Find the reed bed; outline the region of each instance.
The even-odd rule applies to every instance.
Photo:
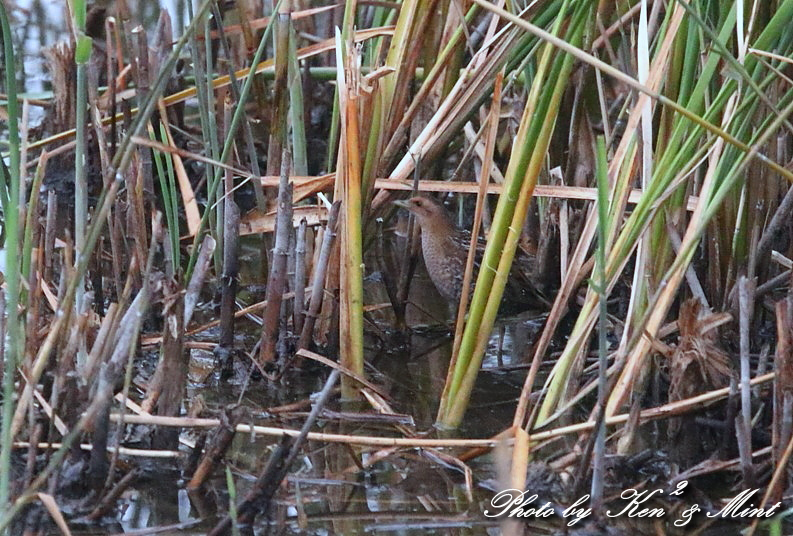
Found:
[[[167,11],[141,21],[124,0],[110,12],[76,0],[68,2],[68,36],[47,54],[52,90],[33,100],[19,81],[21,12],[0,4],[4,65],[2,210],[3,216],[2,370],[3,404],[0,440],[0,529],[35,534],[46,512],[65,535],[70,521],[58,508],[65,488],[79,480],[90,500],[71,509],[96,521],[142,476],[136,457],[175,459],[192,493],[202,489],[225,461],[236,434],[254,433],[280,438],[265,467],[243,494],[226,464],[226,486],[230,501],[211,533],[222,534],[267,512],[305,442],[346,443],[364,468],[363,451],[382,458],[421,448],[463,471],[469,498],[473,474],[465,462],[501,444],[510,450],[501,480],[523,490],[532,463],[573,476],[568,496],[586,489],[596,514],[602,513],[609,491],[640,480],[617,481],[607,468],[608,458],[631,459],[651,442],[668,468],[661,485],[738,468],[733,487],[762,489],[761,509],[790,498],[793,487],[793,305],[792,34],[793,2],[539,0],[534,2],[415,0],[388,2],[186,2],[178,30]],[[410,290],[422,256],[417,223],[400,217],[391,202],[407,195],[431,195],[459,206],[457,222],[473,231],[461,303],[450,304],[451,357],[432,433],[417,429],[370,372],[367,340],[405,341],[410,310],[422,306]],[[512,419],[496,437],[452,437],[464,420],[494,332],[513,261],[520,247],[535,258],[534,276],[552,304],[519,372],[523,386]],[[241,405],[210,416],[187,392],[191,347],[213,350],[215,382],[238,381],[247,389],[273,389],[286,378],[316,375],[326,379],[319,399],[293,403],[312,410],[299,427],[249,423]],[[380,436],[312,430],[330,404],[361,409],[391,431]],[[242,245],[251,249],[262,290],[251,304],[241,300]],[[137,424],[149,430],[145,449],[124,446],[124,432]],[[367,280],[377,271],[389,303],[376,303]],[[781,508],[761,529],[780,535],[788,512]],[[487,241],[477,274],[473,254],[479,239]],[[145,362],[153,369],[143,385],[133,380]],[[29,121],[32,106],[41,107],[43,120]],[[79,477],[63,469],[83,461]],[[184,431],[207,428],[195,442]]]

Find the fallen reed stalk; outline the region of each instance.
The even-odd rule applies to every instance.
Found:
[[[307,438],[312,441],[332,443],[348,443],[354,445],[378,447],[414,447],[455,448],[492,447],[504,440],[503,435],[496,439],[436,439],[351,435],[310,432]],[[724,399],[730,395],[730,388],[722,388],[699,395],[690,399],[643,410],[639,417],[644,421],[667,418],[671,416],[699,410],[705,405]],[[216,419],[163,417],[151,415],[110,414],[111,422],[123,421],[128,424],[144,424],[190,428],[214,428],[221,422]],[[577,434],[594,429],[595,422],[589,421],[530,434],[529,441],[534,443],[572,434]],[[286,428],[241,424],[237,426],[237,432],[259,434],[274,437],[289,436],[296,437],[301,431]],[[607,426],[614,426],[626,423],[631,416],[628,414],[619,414],[606,419]],[[753,378],[750,382],[752,386],[765,384],[773,381],[775,377],[774,372]]]
[[[272,499],[288,472],[300,453],[309,434],[310,428],[314,426],[321,412],[328,401],[339,378],[340,374],[338,370],[334,370],[330,374],[312,407],[311,411],[298,434],[292,442],[288,440],[281,443],[271,455],[265,468],[257,479],[244,499],[237,508],[239,519],[242,523],[251,524],[257,514],[267,514],[270,509]],[[233,519],[230,515],[223,518],[209,534],[215,536],[226,534]]]

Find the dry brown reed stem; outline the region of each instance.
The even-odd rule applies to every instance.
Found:
[[[548,197],[575,200],[582,200],[595,201],[597,197],[597,188],[560,185],[547,185],[537,184],[533,193],[534,197]],[[420,179],[417,184],[420,192],[436,192],[470,194],[478,194],[479,186],[476,182],[451,181],[427,179]],[[376,178],[374,186],[374,190],[381,190],[411,192],[414,187],[414,179]],[[333,174],[318,176],[293,176],[289,178],[297,188],[309,183],[323,181],[316,191],[328,191],[333,184]],[[628,191],[627,204],[634,204],[638,202],[642,194],[642,190],[635,189]],[[278,186],[279,176],[265,176],[260,178],[263,186]],[[501,194],[503,190],[503,184],[489,183],[487,187],[487,194]],[[689,196],[685,205],[688,211],[693,211],[699,199],[697,196]]]
[[[33,250],[31,258],[30,271],[31,275],[28,279],[29,286],[26,325],[25,327],[27,332],[25,339],[26,345],[30,348],[37,348],[40,338],[38,334],[40,308],[42,300],[43,290],[40,267],[43,263],[43,248],[39,247]],[[0,327],[0,333],[4,333],[1,325]],[[0,373],[0,380],[3,378]]]
[[[29,437],[30,440],[27,446],[28,450],[24,477],[22,486],[23,488],[29,486],[34,477],[39,449],[38,445],[44,432],[45,426],[40,422],[33,427]]]
[[[490,448],[501,442],[505,441],[503,433],[491,439],[439,439],[387,437],[335,434],[312,432],[307,437],[312,441],[378,447],[397,447],[474,448],[481,447]],[[643,410],[639,417],[642,422],[667,418],[691,411],[697,411],[710,404],[730,396],[729,387],[710,391],[685,400]],[[112,422],[123,421],[128,424],[147,424],[157,426],[170,426],[186,428],[213,428],[219,425],[220,421],[216,419],[196,418],[173,418],[150,415],[111,414],[110,418]],[[591,431],[596,424],[591,421],[575,424],[530,434],[529,441],[533,444],[562,436]],[[237,432],[275,437],[299,435],[298,430],[266,426],[254,426],[247,424],[237,425]],[[606,419],[606,425],[613,426],[624,424],[630,418],[630,414],[619,414]],[[760,385],[773,381],[776,376],[773,372],[752,379],[751,386]],[[512,434],[508,434],[507,443],[512,443]]]
[[[123,215],[121,210],[116,205],[115,209],[110,207],[106,216],[107,224],[112,224],[108,229],[110,234],[111,248],[113,255],[112,263],[114,280],[116,292],[116,296],[120,296],[123,291],[123,271],[122,267],[128,264],[125,260],[129,258],[129,253],[127,249],[122,247],[123,243],[122,230],[122,221]]]
[[[740,276],[738,282],[739,312],[740,362],[740,383],[741,415],[736,420],[735,424],[737,431],[738,444],[744,485],[750,487],[754,487],[754,470],[752,466],[751,454],[752,450],[751,444],[752,424],[751,391],[749,387],[749,383],[751,372],[750,355],[750,328],[753,316],[754,302],[753,294],[754,288],[754,282],[745,276]]]
[[[52,274],[52,267],[54,258],[54,249],[56,234],[57,206],[57,195],[53,190],[49,190],[47,194],[47,206],[45,220],[44,260],[43,273],[43,279],[47,281],[51,280]]]
[[[106,71],[106,79],[108,83],[108,88],[103,96],[104,108],[109,111],[110,117],[115,117],[117,108],[116,95],[116,74],[123,69],[123,59],[120,54],[121,48],[119,37],[115,21],[112,17],[108,17],[105,21],[105,49]],[[110,134],[109,155],[111,160],[115,157],[115,153],[117,144],[117,126],[115,121],[110,124]],[[112,57],[115,52],[116,58]],[[105,122],[101,124],[105,127]]]
[[[774,395],[772,437],[773,459],[778,468],[784,456],[783,445],[787,445],[793,436],[793,297],[788,296],[777,302],[775,306],[777,342],[774,365],[777,376],[774,386]],[[772,490],[770,496],[771,501],[778,501],[782,496],[783,489],[781,485]],[[789,478],[791,467],[786,467],[785,471]]]
[[[96,368],[112,343],[111,334],[115,333],[116,323],[115,324],[116,316],[119,310],[118,304],[114,302],[109,305],[103,318],[96,336],[90,353],[81,374],[84,379],[93,380]]]
[[[235,302],[239,267],[239,261],[237,251],[239,215],[239,210],[234,200],[228,201],[232,196],[227,194],[224,208],[223,251],[223,269],[221,281],[220,327],[219,346],[226,351],[233,351]]]
[[[524,489],[526,482],[526,477],[530,456],[531,448],[530,435],[521,427],[513,427],[515,441],[513,447],[512,456],[510,462],[510,487],[517,489]]]
[[[225,353],[233,351],[234,331],[234,314],[239,266],[239,261],[237,251],[240,211],[234,200],[234,178],[232,173],[227,167],[224,171],[223,193],[224,191],[223,204],[224,208],[222,254],[223,265],[222,269],[219,350]],[[227,97],[224,102],[223,114],[225,130],[229,133],[232,114],[232,101]],[[228,361],[228,354],[224,360]],[[217,12],[217,3],[215,7]],[[226,365],[230,365],[227,361]]]
[[[335,48],[335,39],[328,39],[321,42],[298,50],[296,55],[300,61],[331,51]],[[389,26],[367,29],[356,31],[353,37],[355,43],[366,41],[374,38],[392,35],[394,28]],[[185,102],[197,95],[197,89],[194,86],[162,98],[166,106],[170,106]],[[30,144],[29,149],[34,149],[72,138],[76,134],[73,128]],[[274,63],[272,58],[259,63],[254,70],[254,74],[259,74],[267,71],[272,72]],[[222,88],[230,84],[229,76],[220,76],[212,81],[213,90]],[[113,124],[123,121],[123,114],[117,114],[103,119],[103,125]],[[242,80],[251,74],[251,68],[244,68],[234,72],[238,79]],[[132,114],[140,111],[136,108],[131,110]]]
[[[189,324],[191,319],[207,274],[209,269],[216,244],[215,240],[208,234],[206,234],[200,246],[199,252],[193,272],[185,294],[184,303],[184,315],[183,326],[186,328]]]
[[[150,67],[149,49],[146,30],[141,26],[137,26],[132,31],[132,35],[135,42],[132,44],[135,51],[135,60],[133,63],[133,72],[136,83],[136,93],[139,107],[145,102],[150,92],[151,78]],[[151,151],[146,150],[142,150],[138,153],[141,160],[142,181],[143,181],[142,187],[145,196],[153,196],[154,192],[153,179],[153,168]]]
[[[89,81],[88,85],[89,107],[91,114],[91,124],[94,132],[96,145],[98,146],[102,172],[102,184],[106,186],[114,179],[110,173],[112,157],[108,152],[109,145],[107,142],[99,108],[99,102],[98,89],[99,85],[98,76],[98,71],[95,64],[91,63],[88,66],[88,71]]]
[[[134,243],[134,253],[138,260],[137,265],[140,266],[145,263],[148,232],[146,225],[146,218],[144,208],[142,162],[139,158],[135,158],[134,165],[129,166],[124,174],[125,176],[127,200],[127,212],[126,217],[131,225],[122,225],[122,229],[126,230],[126,240]]]
[[[338,370],[334,370],[327,379],[299,433],[293,441],[284,437],[278,447],[272,454],[266,466],[252,487],[238,507],[239,521],[244,524],[252,523],[256,515],[269,512],[271,501],[286,475],[300,453],[309,435],[309,431],[314,425],[334,390],[334,385],[338,382],[340,374]],[[227,516],[211,531],[210,536],[226,534],[232,521],[231,516]]]
[[[167,416],[179,416],[187,382],[189,357],[184,348],[184,328],[183,324],[184,312],[184,305],[181,292],[182,287],[178,282],[171,280],[165,280],[163,289],[164,315],[163,342],[155,377],[161,378],[160,387],[160,393],[157,403],[157,414]],[[178,449],[178,431],[170,432],[163,430],[156,430],[153,440],[153,447],[159,449]]]
[[[266,298],[267,304],[264,310],[262,318],[261,347],[260,351],[259,362],[262,366],[275,360],[276,356],[276,347],[279,329],[279,321],[283,292],[285,288],[287,275],[286,270],[289,240],[292,228],[292,187],[288,180],[290,154],[286,150],[281,163],[281,182],[279,186],[277,226],[273,254],[273,259],[267,283]]]
[[[228,450],[235,435],[239,428],[238,424],[244,416],[244,407],[238,406],[228,412],[224,412],[221,419],[217,423],[217,428],[203,457],[192,477],[186,486],[188,492],[194,491],[199,489],[220,463]]]
[[[121,496],[136,480],[140,476],[142,472],[139,468],[134,468],[124,475],[116,484],[100,501],[87,517],[88,520],[96,521],[100,519],[104,516],[109,515],[116,506],[116,502]]]
[[[92,472],[97,480],[104,482],[107,460],[106,456],[108,420],[113,393],[116,383],[123,375],[128,360],[132,358],[134,348],[136,344],[143,315],[149,305],[150,293],[146,276],[142,287],[119,323],[119,331],[116,336],[115,347],[107,362],[103,364],[95,380],[96,390],[92,404],[93,412],[87,410],[86,415],[93,413],[93,417],[87,423],[94,432],[94,452],[91,463]]]
[[[331,253],[336,235],[336,228],[341,202],[335,201],[329,211],[327,225],[320,250],[318,261],[315,265],[308,309],[305,316],[305,320],[298,344],[298,349],[307,349],[311,342],[317,317],[323,302],[324,286]]]
[[[135,298],[117,325],[115,336],[115,346],[96,377],[91,380],[93,398],[88,408],[75,426],[73,433],[87,429],[93,432],[93,448],[91,453],[88,470],[89,480],[94,490],[99,491],[110,486],[118,458],[123,428],[123,421],[117,428],[115,436],[116,446],[108,462],[109,415],[116,386],[123,378],[122,400],[127,400],[131,376],[132,366],[144,315],[149,306],[155,286],[151,279],[152,268],[156,251],[162,237],[161,216],[159,212],[154,215],[149,253],[142,274],[142,285]],[[130,276],[119,303],[125,305],[131,292],[133,276]],[[65,438],[65,442],[69,441],[70,435]]]
[[[791,436],[781,457],[776,461],[774,473],[767,487],[762,501],[758,507],[762,508],[769,504],[771,498],[779,489],[784,483],[783,478],[789,474],[790,468],[789,463],[793,454],[793,436]],[[753,536],[761,519],[759,516],[754,518],[752,525],[747,532],[747,536]]]
[[[235,62],[231,52],[229,48],[224,26],[220,23],[218,26],[219,39],[227,60],[231,93],[237,106],[243,106],[246,104],[241,102],[241,93],[239,82],[236,77],[233,70]],[[251,169],[254,175],[260,175],[260,170],[251,127],[247,117],[243,117],[242,122],[242,131],[249,157]],[[253,186],[257,204],[257,208],[262,212],[266,211],[266,199],[261,185],[254,182]],[[218,21],[223,21],[217,1],[212,6],[214,19]],[[248,49],[250,55],[256,50],[256,46],[249,44]],[[254,83],[254,88],[259,85]],[[227,126],[229,121],[224,121]],[[260,92],[256,91],[258,97]]]
[[[282,158],[289,160],[286,156],[287,144],[288,82],[288,65],[289,35],[290,15],[287,11],[278,13],[274,32],[275,50],[275,76],[268,148],[267,174],[272,175],[283,171]],[[282,2],[281,10],[288,9],[289,2]]]
[[[306,241],[307,221],[303,218],[299,225],[296,237],[294,278],[293,287],[295,296],[293,310],[293,332],[297,334],[301,334],[305,316],[305,294],[306,272]]]

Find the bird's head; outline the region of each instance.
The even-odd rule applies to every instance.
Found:
[[[406,209],[415,215],[422,227],[428,224],[439,223],[445,223],[449,220],[448,213],[441,203],[435,200],[425,197],[417,196],[406,200],[402,200],[394,201],[394,204]]]

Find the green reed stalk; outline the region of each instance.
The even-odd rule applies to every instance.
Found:
[[[19,111],[16,86],[16,66],[13,45],[13,38],[10,28],[5,3],[0,3],[0,23],[2,30],[5,65],[5,80],[7,99],[9,154],[9,183],[2,186],[9,191],[4,215],[6,231],[4,248],[6,254],[5,271],[6,290],[7,334],[0,334],[8,339],[4,357],[2,427],[0,441],[0,509],[7,511],[10,495],[11,454],[13,446],[11,427],[14,410],[14,382],[17,366],[24,347],[24,332],[19,324],[20,319],[18,313],[20,282],[19,255],[20,173],[20,139],[18,127]]]
[[[290,20],[289,31],[289,49],[288,54],[289,70],[288,74],[289,80],[289,108],[292,136],[292,142],[293,174],[300,176],[308,175],[308,169],[307,144],[305,128],[305,109],[300,68],[297,52],[297,37],[293,21]]]
[[[516,248],[519,235],[515,230],[522,227],[536,181],[546,153],[563,93],[573,65],[573,57],[546,43],[532,86],[511,155],[503,193],[499,199],[475,289],[455,368],[446,384],[438,413],[437,425],[448,428],[456,428],[462,420],[498,310]],[[576,47],[582,43],[586,21],[592,6],[591,1],[577,4],[573,13],[568,14],[569,2],[565,2],[559,12],[551,33],[557,36],[568,19],[567,38],[569,43]]]
[[[687,130],[703,131],[698,124],[693,124],[678,115],[672,135],[667,142],[667,150],[662,153],[656,152],[656,163],[652,179],[621,230],[616,227],[623,220],[624,203],[612,203],[609,211],[610,223],[607,236],[608,254],[606,270],[609,289],[627,261],[637,242],[657,208],[655,203],[665,189],[674,179],[696,151],[697,145],[701,139],[700,135],[685,137]],[[579,314],[576,325],[564,350],[546,382],[547,390],[537,415],[538,422],[543,422],[553,412],[569,379],[573,365],[594,326],[598,294],[590,291],[584,306]],[[630,186],[630,173],[636,153],[636,139],[631,137],[628,151],[631,156],[623,161],[619,171],[617,180],[612,186],[611,199],[624,199],[626,191]],[[694,113],[700,110],[698,106],[704,96],[703,92],[709,78],[702,76],[692,95],[698,95],[689,102]],[[716,99],[709,108],[705,120],[712,119],[724,103]],[[705,63],[705,73],[714,73],[716,63],[711,55]],[[670,166],[664,159],[677,159],[679,166]],[[729,37],[729,30],[725,30],[724,37]]]
[[[47,157],[43,155],[39,160],[31,187],[31,197],[30,206],[28,207],[24,225],[24,237],[22,250],[21,277],[29,281],[32,261],[33,237],[33,231],[36,225],[38,214],[38,195],[35,194],[40,191],[41,186],[45,174]]]
[[[222,168],[217,167],[210,183],[207,188],[207,207],[202,215],[200,225],[194,236],[188,265],[185,275],[185,281],[189,281],[197,259],[199,250],[199,245],[203,235],[203,231],[206,227],[222,173]],[[241,89],[239,102],[234,111],[231,122],[225,133],[225,139],[222,152],[219,161],[226,162],[229,156],[240,121],[244,114],[246,101],[255,77],[247,76]],[[252,61],[254,67],[260,62],[268,41],[271,31],[277,18],[275,15],[270,17]],[[278,10],[283,0],[279,0],[274,7],[274,15]],[[211,85],[211,79],[207,83]]]
[[[604,138],[600,135],[597,140],[596,157],[596,162],[598,226],[598,243],[596,251],[596,272],[595,277],[596,283],[592,284],[600,295],[598,335],[598,407],[600,411],[604,410],[607,397],[608,344],[607,339],[607,294],[605,272],[607,231],[609,226],[608,215],[608,165]],[[605,418],[600,418],[596,433],[596,438],[593,453],[593,473],[591,491],[591,502],[596,510],[602,505],[604,484],[606,428]]]
[[[153,153],[158,177],[162,194],[163,205],[170,242],[169,246],[172,250],[174,269],[174,274],[178,273],[180,262],[178,216],[177,198],[179,194],[176,188],[176,184],[172,158],[171,154],[154,150]],[[168,145],[168,139],[164,125],[160,124],[160,140],[163,144]],[[151,139],[157,140],[151,127],[149,133]]]
[[[88,215],[86,169],[87,97],[87,64],[90,59],[92,44],[91,38],[85,35],[86,17],[86,0],[72,0],[72,9],[74,17],[74,25],[76,33],[75,55],[76,69],[76,132],[75,139],[76,143],[75,154],[75,220],[74,225],[75,263],[77,264],[85,253],[85,240]],[[75,305],[77,312],[82,311],[85,288],[83,279],[78,283]]]

